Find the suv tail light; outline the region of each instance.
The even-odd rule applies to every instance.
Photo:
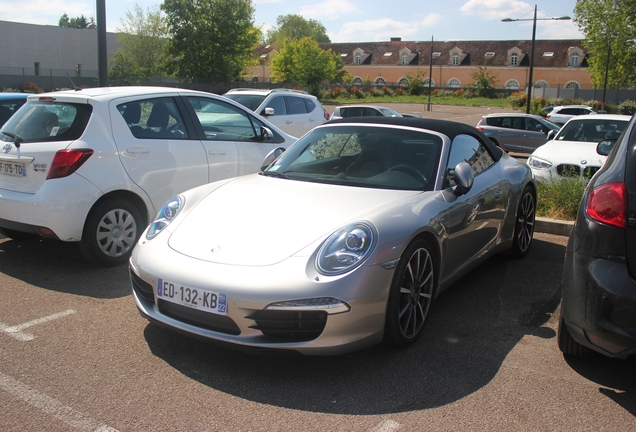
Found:
[[[326,121],[327,119],[327,122],[330,118],[330,115],[328,111],[326,110],[324,110],[324,114],[323,115]]]
[[[68,150],[61,150],[57,151],[51,164],[51,167],[47,176],[47,180],[49,179],[62,178],[70,175],[76,171],[94,152],[92,149],[74,149]]]
[[[587,215],[591,218],[602,223],[621,228],[626,228],[626,222],[627,189],[624,182],[615,182],[601,185],[593,188],[587,201],[586,210]]]
[[[482,124],[484,120],[482,119],[480,119],[480,120],[477,125],[477,127],[476,125],[477,130],[482,131],[485,129],[483,128]]]

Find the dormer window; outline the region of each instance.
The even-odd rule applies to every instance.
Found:
[[[518,66],[519,64],[519,57],[518,53],[512,53],[510,57],[510,65],[513,66]]]
[[[495,56],[495,52],[486,52],[484,56],[485,57],[493,57]]]
[[[353,62],[357,65],[362,64],[362,56],[360,54],[356,54],[355,58],[355,62]]]
[[[544,52],[543,55],[543,57],[552,57],[554,56],[554,52]]]
[[[408,63],[408,54],[404,53],[406,54],[402,54],[400,62],[400,64],[405,65],[409,64]]]
[[[453,53],[452,56],[451,61],[451,65],[459,65],[460,63],[460,55],[457,53]]]
[[[568,50],[568,66],[573,67],[580,67],[582,63],[584,57],[584,53],[582,49],[577,47],[570,47]]]
[[[382,55],[385,57],[389,57],[392,56],[392,52],[386,52]]]
[[[570,60],[570,66],[574,67],[578,67],[579,65],[579,54],[577,53],[575,53],[571,55]]]

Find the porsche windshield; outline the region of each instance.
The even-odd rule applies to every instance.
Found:
[[[298,180],[356,186],[393,189],[418,190],[433,190],[443,141],[440,136],[428,132],[405,128],[343,125],[315,129],[282,155],[277,162],[266,170],[263,174]]]

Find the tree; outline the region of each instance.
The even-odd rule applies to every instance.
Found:
[[[277,26],[267,32],[266,43],[274,45],[276,47],[282,47],[285,41],[297,41],[304,37],[308,37],[314,40],[318,43],[329,43],[331,42],[326,33],[326,28],[319,22],[312,19],[306,20],[301,15],[289,15],[277,17]]]
[[[121,20],[121,27],[118,27],[118,41],[121,47],[110,62],[109,75],[109,81],[115,85],[125,85],[138,84],[143,81],[151,81],[155,76],[160,75],[159,60],[168,41],[166,21],[158,6],[147,8],[146,13],[139,5],[135,4],[132,12],[128,11],[125,18]]]
[[[479,97],[493,97],[495,92],[495,87],[498,81],[499,74],[497,72],[496,74],[485,67],[479,67],[479,70],[471,75],[474,81],[474,83],[467,86],[469,88]]]
[[[87,18],[83,15],[77,17],[71,18],[65,13],[59,18],[58,26],[63,27],[70,28],[87,29],[91,29],[96,30],[97,28],[95,20],[92,16]]]
[[[636,2],[632,0],[578,0],[574,10],[574,19],[585,36],[584,46],[590,55],[588,63],[593,83],[598,86],[604,86],[608,57],[609,63],[607,78],[607,85],[636,85],[636,44],[634,44],[636,37]]]
[[[164,0],[161,9],[167,14],[168,32],[171,37],[168,42],[163,62],[168,71],[186,79],[209,78],[216,82],[231,82],[241,78],[247,66],[257,64],[251,52],[261,39],[261,30],[255,27],[253,18],[254,10],[251,0]]]
[[[347,73],[343,68],[342,58],[331,50],[327,51],[321,49],[316,41],[308,37],[304,37],[297,41],[287,41],[272,61],[272,78],[273,82],[291,81],[309,89],[310,94],[319,96],[321,86],[325,81],[342,82],[346,80]]]

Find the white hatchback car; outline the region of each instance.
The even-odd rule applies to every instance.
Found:
[[[591,116],[579,116],[568,121],[560,130],[554,138],[536,149],[527,160],[527,164],[531,167],[535,179],[554,180],[566,177],[571,177],[589,180],[604,164],[606,156],[597,153],[597,146],[599,142],[608,139],[617,139],[632,117],[625,115],[598,114]]]
[[[48,93],[30,96],[27,102],[2,128],[0,147],[0,234],[16,239],[37,235],[72,242],[79,242],[80,250],[91,261],[104,266],[118,265],[126,262],[137,239],[148,223],[168,199],[181,192],[210,182],[259,171],[266,155],[276,148],[289,146],[296,140],[239,104],[217,95],[181,89],[150,87],[110,87]]]
[[[568,120],[576,116],[583,115],[587,115],[596,114],[596,112],[590,107],[582,105],[569,105],[565,106],[558,106],[554,107],[546,114],[546,118],[552,122],[561,125],[565,124]]]
[[[315,96],[308,94],[307,92],[289,89],[278,89],[264,90],[239,88],[228,91],[224,96],[237,102],[266,118],[273,124],[292,136],[299,137],[315,127],[329,120],[329,114]]]

